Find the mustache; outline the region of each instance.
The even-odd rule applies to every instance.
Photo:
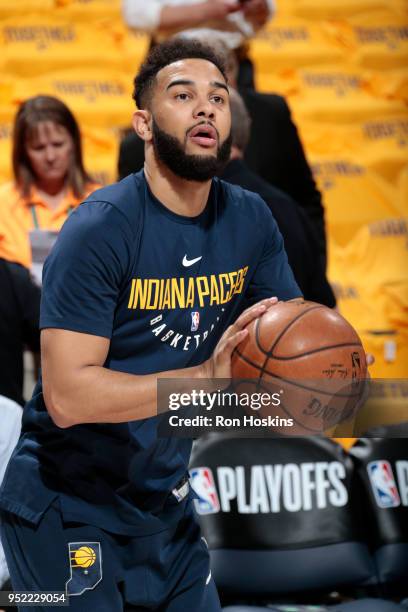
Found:
[[[215,132],[217,136],[218,141],[220,140],[220,136],[218,131],[216,127],[212,122],[203,120],[197,123],[191,127],[186,131],[186,138],[187,138],[191,131],[197,127],[199,126],[206,125],[210,126]]]
[[[231,131],[227,138],[222,142],[218,140],[217,155],[190,155],[185,152],[186,143],[162,130],[153,117],[153,144],[156,157],[172,172],[177,176],[183,179],[192,181],[203,182],[208,181],[221,171],[229,159],[231,147],[232,137]],[[186,132],[191,129],[198,128],[196,124]],[[201,121],[198,125],[202,125],[207,122]]]

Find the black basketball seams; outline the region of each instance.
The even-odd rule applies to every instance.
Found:
[[[277,344],[290,327],[297,321],[305,315],[310,312],[314,310],[320,309],[324,309],[325,307],[321,305],[317,305],[309,308],[305,310],[298,315],[288,323],[286,327],[282,330],[272,345],[269,351],[265,351],[260,345],[259,336],[260,331],[259,329],[259,325],[256,325],[256,331],[255,338],[256,344],[259,350],[263,353],[269,357],[273,356],[273,351]],[[264,315],[260,316],[262,317],[258,317],[257,322],[258,323]]]
[[[250,365],[260,372],[262,372],[262,368],[257,364],[256,364],[250,360],[250,359],[245,356],[236,348],[235,351],[238,356],[245,362],[249,365]]]
[[[261,380],[269,359],[268,354],[263,351],[259,343],[259,335],[260,321],[260,317],[258,317],[255,324],[255,333],[256,347],[265,355],[266,355],[265,359],[261,368],[259,368],[260,371],[259,380]]]
[[[303,384],[301,384],[297,379],[296,382],[292,379],[287,378],[280,376],[273,372],[268,370],[263,366],[262,368],[258,365],[245,356],[236,349],[237,355],[245,362],[256,370],[260,372],[259,380],[261,381],[264,374],[265,374],[283,382],[285,382],[294,386],[325,395],[329,395],[331,396],[335,395],[339,397],[356,397],[360,396],[360,392],[355,394],[337,393],[333,394],[333,392],[326,391]],[[266,365],[269,360],[269,357],[266,361]],[[248,380],[256,380],[250,378]],[[347,379],[351,381],[351,379]]]
[[[328,350],[337,348],[350,346],[351,347],[355,347],[357,346],[363,348],[361,342],[357,342],[353,343],[341,343],[327,346],[311,350],[304,353],[297,354],[292,356],[283,357],[279,357],[272,354],[267,357],[280,361],[293,360],[310,355],[315,353],[322,352]]]
[[[312,434],[322,434],[322,429],[317,427],[316,429],[309,426],[298,418],[295,410],[291,411],[285,404],[284,401],[281,401],[279,408],[288,416],[291,417],[296,425],[308,431]],[[324,391],[320,389],[315,389],[302,384],[266,371],[268,375],[279,381],[286,383],[296,388],[302,388],[308,391],[316,392],[322,395],[328,395],[330,400],[334,393]],[[260,368],[254,363],[243,355],[236,349],[238,356],[249,365],[260,371]],[[335,396],[340,398],[343,397],[348,399],[361,396],[361,388],[360,392],[352,395],[348,394],[336,393]],[[260,377],[257,382],[256,387],[265,390],[267,390],[264,385],[267,381],[263,378]],[[250,378],[246,378],[242,380],[255,380]],[[335,424],[337,425],[343,421],[340,421]],[[301,434],[295,434],[295,436]]]
[[[265,369],[265,373],[274,378],[291,385],[297,387],[310,391],[324,395],[349,398],[352,397],[359,397],[361,394],[361,392],[354,394],[344,393],[329,391],[325,391],[319,388],[315,388],[299,382],[299,379],[292,379],[283,377],[276,374]],[[351,383],[353,379],[345,379],[345,381],[349,381]],[[359,379],[359,383],[360,382],[365,379]],[[315,379],[318,380],[326,380],[324,379]]]

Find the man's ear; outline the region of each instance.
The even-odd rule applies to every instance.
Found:
[[[136,110],[133,115],[132,121],[133,127],[136,133],[140,138],[146,142],[150,142],[152,139],[152,131],[151,127],[152,117],[150,111],[146,110]]]

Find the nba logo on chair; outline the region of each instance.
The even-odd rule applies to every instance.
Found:
[[[370,481],[377,504],[380,508],[389,508],[398,507],[401,503],[397,487],[391,466],[389,462],[384,460],[371,461],[367,466]]]
[[[204,467],[199,467],[191,470],[190,473],[191,485],[198,498],[194,500],[197,513],[201,515],[208,514],[219,513],[220,507],[218,496],[211,469]]]

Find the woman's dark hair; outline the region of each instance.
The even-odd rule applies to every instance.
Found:
[[[152,47],[134,80],[134,88],[133,97],[139,109],[147,108],[150,104],[152,91],[157,73],[163,68],[175,62],[185,59],[203,59],[213,63],[219,70],[227,82],[227,76],[225,59],[210,47],[197,40],[178,37]]]
[[[15,118],[13,133],[12,159],[14,176],[16,184],[23,196],[28,197],[32,185],[37,181],[31,166],[26,150],[27,139],[31,138],[38,128],[38,124],[42,122],[51,122],[66,129],[72,137],[73,145],[73,153],[67,176],[67,183],[77,198],[83,197],[86,183],[92,180],[85,170],[82,157],[81,137],[78,125],[72,113],[66,105],[59,99],[51,96],[40,95],[28,99],[22,103]]]

